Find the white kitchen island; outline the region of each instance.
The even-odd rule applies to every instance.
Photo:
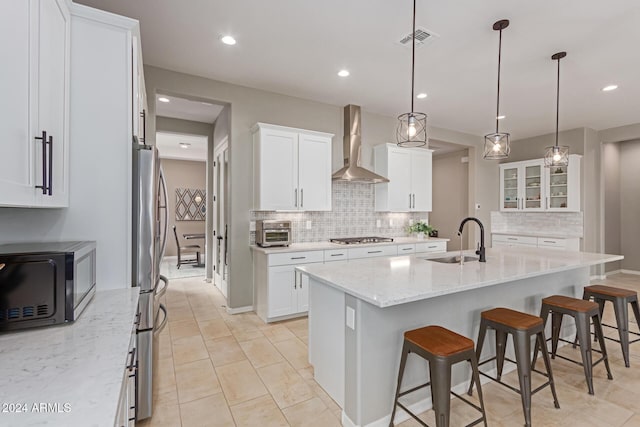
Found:
[[[426,260],[427,256],[392,257],[360,260],[343,264],[319,264],[297,267],[310,278],[309,316],[309,359],[314,368],[315,379],[342,408],[342,423],[346,426],[388,426],[392,407],[404,331],[432,324],[440,325],[476,340],[481,312],[494,307],[501,306],[538,315],[542,297],[554,294],[581,297],[583,287],[589,284],[591,266],[622,259],[623,256],[510,247],[498,249],[487,249],[487,263],[471,261],[462,266],[458,264],[444,264]],[[428,376],[427,363],[413,355],[408,359],[403,382],[403,390],[424,383]],[[424,389],[409,396],[408,406],[418,413],[431,407],[430,390]],[[463,391],[468,384],[469,370],[463,363],[454,367],[452,383],[457,391]],[[482,359],[488,358],[495,351],[492,333],[486,340]],[[566,320],[563,335],[573,333],[573,324]],[[396,423],[407,417],[399,408]],[[505,365],[505,373],[514,367]]]

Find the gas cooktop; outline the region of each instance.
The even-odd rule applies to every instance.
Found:
[[[361,237],[339,238],[331,238],[329,242],[347,245],[355,244],[376,243],[388,242],[392,242],[395,240],[392,238],[381,237],[371,236],[366,237]]]

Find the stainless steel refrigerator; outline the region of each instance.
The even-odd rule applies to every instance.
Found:
[[[133,211],[132,226],[133,238],[132,283],[140,288],[139,308],[140,314],[137,330],[138,371],[136,389],[137,398],[136,405],[136,419],[140,420],[150,417],[153,411],[154,374],[157,370],[158,360],[158,336],[166,325],[168,317],[166,307],[159,302],[168,287],[168,280],[160,274],[160,264],[165,252],[167,233],[167,190],[156,147],[140,144],[134,138],[133,149]]]

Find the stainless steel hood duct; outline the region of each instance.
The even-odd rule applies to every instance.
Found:
[[[339,170],[332,175],[332,180],[347,181],[365,183],[384,183],[389,182],[389,179],[374,173],[360,166],[361,158],[361,110],[359,106],[350,104],[344,107],[344,137],[343,141],[344,159],[344,167]]]

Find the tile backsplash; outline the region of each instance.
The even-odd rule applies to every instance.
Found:
[[[543,236],[573,238],[577,237],[582,238],[584,234],[584,217],[582,212],[507,212],[491,211],[491,229],[493,233],[525,234]]]
[[[338,237],[371,236],[395,237],[408,235],[405,230],[410,221],[428,220],[428,212],[397,213],[375,212],[375,188],[373,184],[354,183],[336,181],[332,182],[332,211],[326,212],[291,212],[251,211],[250,216],[251,221],[263,219],[291,220],[292,228],[292,242],[297,243],[304,242],[325,241],[331,238]],[[250,244],[255,244],[255,232],[250,232]],[[311,221],[311,229],[306,229],[307,221]],[[381,228],[376,226],[379,219]]]

